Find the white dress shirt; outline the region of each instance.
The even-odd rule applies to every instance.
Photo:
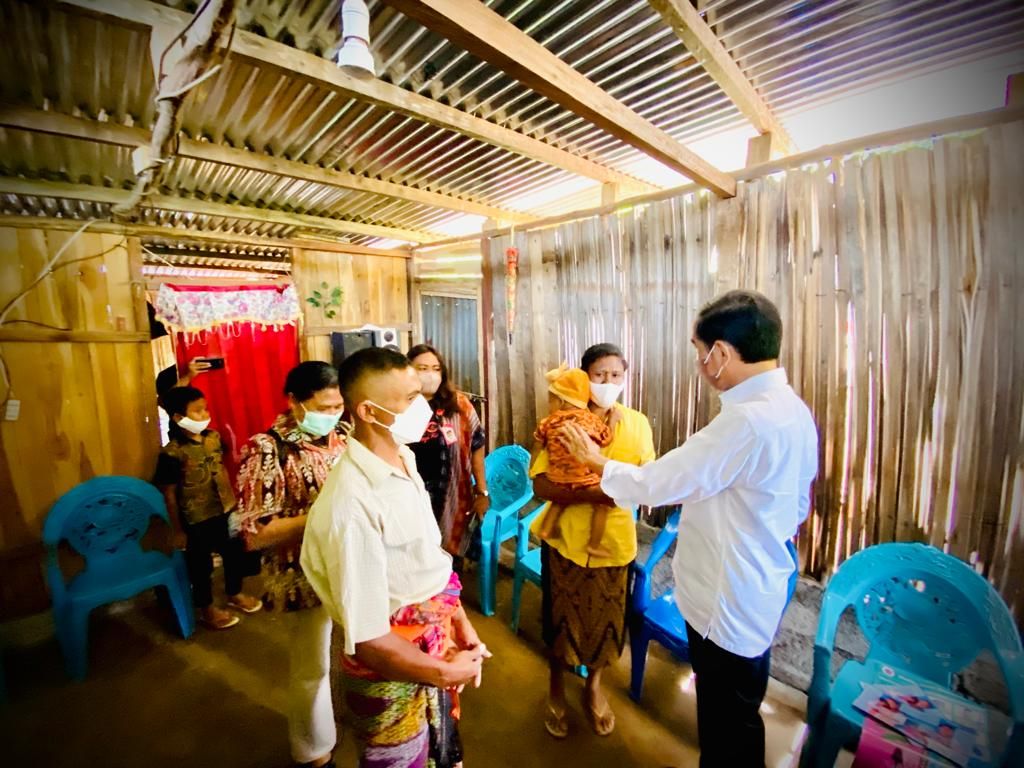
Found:
[[[785,608],[788,580],[795,567],[785,545],[808,515],[810,486],[818,467],[818,435],[810,411],[789,386],[784,369],[779,368],[752,377],[720,394],[721,413],[682,445],[652,463],[638,467],[611,461],[605,466],[601,487],[620,506],[681,504],[678,541],[673,563],[676,602],[684,618],[695,630],[721,648],[751,659],[769,650]]]
[[[354,655],[356,644],[386,635],[390,630],[390,616],[401,607],[419,603],[441,592],[447,586],[452,569],[452,557],[441,548],[441,535],[412,453],[405,445],[399,448],[407,474],[381,459],[351,436],[347,448],[331,471],[307,518],[300,559],[303,571],[332,618],[345,629],[345,654]]]

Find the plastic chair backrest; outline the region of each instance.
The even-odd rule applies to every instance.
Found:
[[[664,526],[653,540],[651,548],[645,561],[635,563],[633,567],[635,578],[632,600],[633,611],[644,613],[654,596],[651,593],[651,577],[657,564],[667,553],[678,536],[678,528],[681,512],[677,508],[668,518]],[[792,540],[786,540],[786,549],[794,563],[795,568],[787,587],[787,606],[795,591],[799,574],[799,560],[795,544]],[[638,511],[634,510],[634,519]]]
[[[550,507],[551,502],[546,502],[518,520],[517,525],[516,560],[517,564],[524,558],[531,548],[529,530],[535,519],[541,514],[545,514]]]
[[[47,516],[43,530],[43,542],[47,549],[52,584],[56,589],[60,573],[57,563],[57,547],[61,541],[67,541],[73,549],[85,559],[87,572],[117,571],[126,563],[142,555],[140,542],[147,532],[152,515],[168,521],[168,515],[161,493],[152,485],[139,479],[125,476],[106,476],[92,479],[73,488],[58,499]]]
[[[852,604],[864,636],[870,645],[867,659],[910,670],[943,686],[949,686],[952,675],[970,664],[984,648],[990,650],[997,659],[1006,654],[1020,656],[1021,643],[1010,613],[993,586],[962,561],[926,544],[893,543],[871,546],[845,561],[828,583],[822,609],[819,637],[831,649],[841,613]]]
[[[497,448],[485,458],[485,471],[491,506],[500,509],[506,508],[516,503],[531,489],[531,483],[528,472],[529,466],[529,453],[520,445],[508,445]]]

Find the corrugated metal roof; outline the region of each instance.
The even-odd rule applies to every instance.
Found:
[[[144,264],[158,266],[193,268],[210,268],[259,273],[285,274],[290,273],[291,267],[290,261],[278,259],[241,258],[216,252],[183,252],[175,248],[167,249],[156,247],[147,247],[144,253]]]
[[[289,73],[233,56],[218,75],[196,88],[183,109],[182,129],[187,136],[498,205],[574,179],[572,174],[441,128],[350,99]],[[735,60],[780,118],[858,88],[1024,46],[1024,5],[1016,0],[711,0],[702,4],[704,16]],[[617,98],[681,141],[691,141],[746,122],[743,117],[645,0],[490,0],[485,3]],[[0,98],[8,103],[150,128],[153,120],[153,78],[146,32],[59,6],[2,0],[0,21],[19,44],[0,47],[0,65],[10,74],[0,85]],[[623,171],[640,158],[640,153],[385,6],[381,0],[370,0],[373,46],[383,80]],[[425,231],[437,229],[457,215],[446,209],[210,163],[179,159],[173,162],[164,185],[166,193]],[[128,150],[10,130],[0,132],[0,170],[3,174],[124,188],[132,182]],[[339,44],[338,0],[241,0],[239,26],[317,55],[333,56]],[[108,206],[6,196],[1,205],[5,212],[59,213],[65,216],[104,214]],[[295,228],[197,216],[194,225],[247,233],[290,234]],[[145,217],[186,223],[187,215],[147,211]],[[191,11],[193,0],[166,0],[165,5]],[[375,238],[353,235],[350,242],[371,243]]]

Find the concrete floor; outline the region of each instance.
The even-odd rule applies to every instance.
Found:
[[[177,768],[285,768],[290,765],[285,728],[286,647],[289,617],[262,613],[247,617],[230,631],[214,632],[200,628],[188,642],[177,636],[170,614],[149,596],[102,611],[91,621],[90,674],[81,684],[66,681],[55,640],[27,649],[8,649],[4,655],[10,701],[0,711],[0,765]],[[483,687],[464,696],[462,729],[467,767],[564,768],[600,766],[665,768],[697,765],[695,706],[688,665],[677,663],[658,646],[651,646],[642,706],[628,699],[629,651],[607,675],[609,697],[617,716],[617,728],[609,738],[599,738],[588,729],[578,704],[583,681],[571,679],[571,734],[564,742],[550,739],[542,724],[547,669],[540,640],[539,591],[527,586],[519,638],[508,627],[511,579],[501,575],[497,616],[486,618],[472,613],[480,634],[496,656],[486,664]],[[793,753],[803,733],[802,715],[770,695],[765,705],[768,740],[767,768],[794,765]],[[354,766],[355,748],[343,725],[338,766]],[[467,605],[476,605],[474,574],[466,589]]]

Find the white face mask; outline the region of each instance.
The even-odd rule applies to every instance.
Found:
[[[602,408],[610,408],[617,400],[624,388],[624,385],[610,382],[606,383],[590,383],[590,399],[597,405]]]
[[[408,444],[420,441],[431,419],[432,413],[428,401],[420,394],[405,411],[397,414],[371,401],[366,402],[395,417],[394,423],[387,427],[397,444]]]
[[[197,421],[185,416],[176,422],[182,428],[193,434],[201,434],[209,425],[212,419],[208,419],[201,421]]]
[[[707,355],[704,359],[701,364],[701,365],[706,367],[711,358],[715,345],[713,344],[709,350]],[[726,366],[726,364],[723,364],[716,374],[712,377],[717,381],[720,377]]]
[[[442,377],[439,372],[424,371],[418,373],[422,388],[422,394],[426,397],[431,397],[437,392],[441,384]]]

